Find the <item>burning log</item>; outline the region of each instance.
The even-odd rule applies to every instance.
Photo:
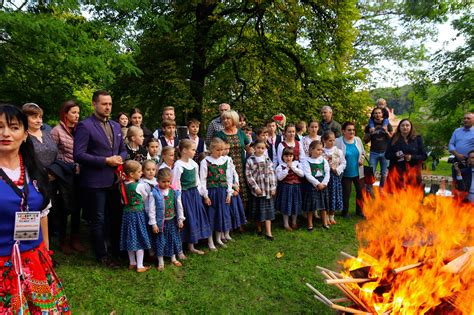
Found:
[[[306,286],[310,288],[315,294],[314,297],[319,301],[336,310],[356,314],[364,314],[371,315],[372,313],[365,312],[360,310],[349,307],[342,306],[334,303],[311,285],[312,284],[306,283]]]
[[[338,272],[318,266],[326,284],[334,285],[345,296],[331,299],[313,290],[316,299],[331,308],[348,313],[453,315],[474,315],[474,205],[462,203],[455,198],[444,198],[429,195],[425,197],[418,187],[406,185],[390,187],[383,196],[376,192],[374,198],[365,198],[362,205],[367,219],[356,225],[359,242],[358,257],[341,251],[343,270]],[[343,306],[336,303],[352,302]]]
[[[372,281],[376,281],[374,279],[366,278],[344,278],[342,279],[326,279],[325,282],[327,284],[332,284],[359,283],[363,283]]]

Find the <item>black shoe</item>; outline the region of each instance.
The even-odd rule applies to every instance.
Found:
[[[273,236],[265,235],[265,239],[270,240],[268,241],[273,241],[274,239],[274,237]]]
[[[257,235],[260,236],[264,235],[263,234],[263,232],[261,231],[257,231]]]
[[[362,212],[358,212],[357,211],[356,216],[363,218],[365,218],[365,217]]]
[[[344,218],[350,218],[350,215],[347,213],[342,213],[341,217],[342,216]]]
[[[313,231],[313,227],[311,226],[312,227],[308,227],[307,230],[308,232],[312,232]]]
[[[328,225],[323,225],[322,227],[325,229],[330,229],[330,226]]]

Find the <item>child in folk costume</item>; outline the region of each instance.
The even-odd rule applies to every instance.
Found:
[[[216,241],[219,246],[227,247],[222,241],[225,237],[225,233],[231,230],[230,204],[233,191],[232,184],[233,173],[228,160],[222,154],[224,147],[224,141],[219,138],[212,138],[210,145],[210,155],[206,157],[201,161],[200,168],[200,176],[204,194],[204,202],[207,207],[210,225],[212,230],[215,231]],[[211,250],[216,250],[214,246]]]
[[[282,157],[283,163],[276,168],[276,175],[279,182],[278,185],[279,185],[275,203],[278,210],[282,213],[284,221],[284,226],[287,231],[292,231],[293,229],[297,229],[297,215],[300,214],[302,205],[301,182],[304,173],[299,162],[297,161],[293,161],[294,156],[293,152],[293,148],[286,148],[283,150]],[[289,225],[289,215],[292,219],[292,223],[291,228]]]
[[[243,227],[247,222],[245,215],[245,212],[242,200],[239,193],[239,177],[234,164],[232,158],[228,155],[230,150],[230,144],[225,141],[224,146],[223,157],[227,159],[229,163],[228,166],[232,171],[233,175],[232,188],[233,192],[231,197],[230,210],[231,222],[233,230],[238,229],[243,229]],[[228,240],[232,240],[230,232],[226,232],[224,242]]]
[[[172,171],[174,165],[175,159],[175,148],[170,146],[168,146],[163,148],[161,158],[161,163],[158,168],[159,170],[163,168],[167,168]]]
[[[346,166],[346,162],[343,151],[335,146],[335,135],[333,131],[329,130],[324,133],[322,137],[324,144],[323,155],[328,162],[330,167],[330,179],[328,183],[328,190],[329,202],[327,210],[329,215],[329,224],[337,224],[334,217],[335,211],[342,211],[343,207],[343,198],[341,176]]]
[[[245,174],[252,194],[251,203],[251,208],[257,222],[257,226],[258,234],[261,235],[262,231],[262,222],[265,222],[265,237],[269,240],[273,240],[271,228],[271,221],[274,220],[275,215],[274,204],[272,197],[276,195],[276,185],[277,183],[275,173],[273,169],[273,164],[269,158],[264,156],[266,145],[263,141],[258,140],[254,142],[254,154],[247,159]]]
[[[278,146],[277,153],[278,165],[282,163],[282,155],[284,148],[289,147],[294,148],[293,153],[294,151],[294,160],[302,162],[306,156],[301,142],[295,139],[296,133],[296,129],[294,124],[289,123],[285,126],[284,133],[284,139]]]
[[[306,156],[309,156],[309,147],[311,143],[312,142],[316,140],[321,140],[321,136],[318,135],[319,127],[319,122],[314,119],[310,121],[309,126],[309,131],[308,135],[304,136],[302,139],[303,150],[304,150]]]
[[[155,138],[150,138],[147,143],[146,146],[148,152],[147,155],[147,160],[153,160],[156,164],[157,166],[160,162],[160,157],[162,149],[159,140]]]
[[[173,147],[177,147],[179,143],[180,140],[178,136],[176,136],[176,122],[173,120],[163,120],[162,125],[163,135],[159,137],[159,140],[162,148],[169,146]]]
[[[327,219],[326,211],[328,207],[328,194],[327,187],[330,177],[330,169],[329,164],[326,159],[322,156],[323,152],[323,146],[321,142],[316,140],[310,144],[309,151],[310,156],[303,162],[303,169],[306,178],[312,186],[305,196],[304,201],[305,209],[307,209],[308,232],[313,230],[313,211],[320,210],[321,212],[322,223],[324,228],[328,229],[329,227]]]
[[[199,133],[200,123],[198,120],[193,118],[187,122],[188,135],[187,138],[195,142],[196,148],[196,153],[193,159],[199,164],[198,159],[199,155],[207,151],[206,145],[205,143],[205,139],[201,137],[199,137]]]
[[[157,172],[157,168],[156,164],[154,160],[147,160],[142,164],[143,176],[139,182],[138,186],[138,190],[143,193],[142,198],[143,196],[143,201],[146,213],[150,212],[149,211],[148,206],[149,202],[149,198],[151,198],[151,191],[153,187],[157,185],[156,176]]]
[[[133,160],[137,161],[141,164],[146,159],[148,152],[143,146],[144,137],[143,130],[139,127],[135,126],[131,126],[128,128],[127,135],[128,142],[126,145],[127,153],[126,160]]]
[[[161,272],[164,268],[164,256],[170,257],[172,264],[177,267],[181,267],[182,263],[175,257],[177,256],[182,260],[186,259],[182,249],[182,243],[179,230],[183,228],[185,218],[183,212],[183,206],[181,200],[181,195],[179,191],[176,191],[171,188],[171,181],[172,175],[170,169],[164,168],[158,171],[158,185],[154,186],[151,192],[152,196],[150,199],[148,216],[150,217],[148,223],[152,226],[153,236],[152,238],[154,250],[158,258],[158,265],[157,269]]]
[[[195,145],[193,141],[188,139],[184,139],[180,141],[179,150],[181,158],[174,165],[172,173],[172,187],[182,193],[182,199],[186,223],[182,232],[182,236],[183,242],[188,242],[188,248],[190,252],[202,255],[205,253],[194,248],[194,244],[201,239],[208,239],[210,249],[214,247],[212,236],[212,231],[209,224],[209,220],[202,201],[203,190],[199,178],[199,167],[193,159],[195,152]]]
[[[145,193],[142,186],[138,187],[138,181],[141,177],[142,173],[142,165],[138,162],[133,160],[129,160],[124,163],[124,172],[127,177],[125,184],[125,205],[123,211],[120,244],[120,249],[128,251],[129,261],[129,270],[135,270],[140,273],[148,271],[151,267],[143,265],[144,254],[144,250],[152,248],[147,229],[147,220],[142,197]]]

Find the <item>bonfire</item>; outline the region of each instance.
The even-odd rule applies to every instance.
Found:
[[[359,248],[356,257],[343,252],[341,261],[342,271],[337,272],[318,266],[327,284],[336,286],[342,292],[342,297],[329,298],[325,296],[308,283],[317,300],[340,312],[359,314],[474,314],[474,206],[458,199],[431,195],[425,196],[419,187],[410,186],[401,188],[391,187],[391,194],[382,194],[375,192],[375,197],[365,196],[363,204],[365,219],[356,226]]]

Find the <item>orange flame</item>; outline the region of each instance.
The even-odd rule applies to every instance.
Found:
[[[388,182],[390,193],[382,193],[375,191],[375,197],[364,196],[363,211],[367,219],[356,226],[359,243],[358,259],[349,259],[344,262],[345,269],[352,271],[365,266],[369,277],[375,281],[360,285],[350,284],[351,288],[376,314],[474,314],[474,206],[458,199],[429,195],[424,197],[423,191],[419,185],[414,185],[415,180],[407,181],[407,178],[416,176],[416,171],[410,169],[403,182],[413,183],[405,186],[399,181]],[[398,268],[418,263],[417,267],[396,273]]]

